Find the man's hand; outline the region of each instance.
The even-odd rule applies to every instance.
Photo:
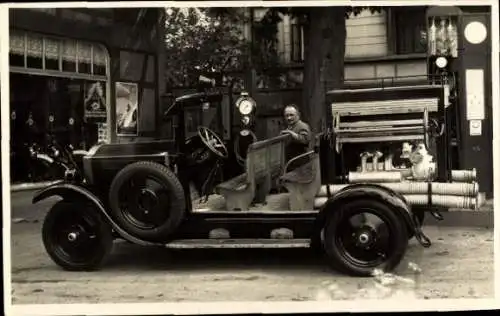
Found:
[[[298,139],[299,135],[291,130],[283,130],[282,132],[281,130],[281,135],[285,135],[286,134],[291,135],[293,139]]]

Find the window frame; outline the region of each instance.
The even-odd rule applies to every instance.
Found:
[[[388,55],[396,55],[400,56],[409,55],[426,55],[426,46],[423,47],[422,51],[417,51],[413,50],[408,52],[401,52],[398,46],[398,42],[399,38],[396,30],[397,28],[397,19],[398,13],[411,11],[415,11],[424,16],[423,21],[425,27],[426,23],[425,17],[428,6],[415,6],[413,7],[393,7],[387,8],[386,15],[386,25],[388,49]]]
[[[292,21],[290,24],[290,34],[289,32],[290,40],[290,54],[289,58],[290,62],[295,63],[303,63],[304,61],[304,51],[305,47],[304,38],[305,34],[304,33],[304,27],[301,23]],[[297,30],[299,33],[298,41],[299,41],[298,45],[295,45],[294,40],[294,35]],[[299,47],[299,52],[296,52],[296,46]],[[297,54],[299,57],[297,60],[295,57]]]
[[[148,52],[140,50],[136,50],[123,48],[118,50],[118,57],[119,69],[117,78],[114,84],[117,82],[133,84],[137,84],[137,100],[138,104],[137,113],[137,127],[136,134],[128,133],[118,133],[118,126],[115,118],[114,128],[116,135],[120,137],[145,137],[150,136],[155,132],[147,130],[145,132],[141,127],[140,121],[141,119],[142,104],[143,94],[145,89],[152,90],[154,94],[155,109],[159,103],[158,96],[158,56],[152,52]],[[143,58],[142,63],[140,78],[133,79],[127,76],[123,76],[121,72],[123,59],[121,53],[129,53],[133,55],[136,54],[136,58]],[[153,63],[153,81],[148,81],[147,75],[148,71],[148,65],[150,58]],[[158,126],[158,110],[156,110],[155,117],[155,130]]]

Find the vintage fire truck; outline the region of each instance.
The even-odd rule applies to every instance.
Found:
[[[46,251],[56,264],[67,270],[91,270],[99,268],[111,252],[114,240],[119,239],[144,246],[157,245],[171,248],[276,247],[309,247],[323,252],[328,263],[337,270],[356,276],[371,276],[375,268],[391,272],[404,257],[409,242],[413,237],[425,248],[432,244],[421,229],[425,213],[440,219],[440,211],[452,208],[477,209],[482,203],[475,168],[460,170],[452,168],[449,111],[456,103],[448,101],[450,88],[445,79],[424,85],[385,87],[328,91],[324,115],[329,119],[325,129],[313,137],[311,150],[288,161],[284,158],[289,135],[279,135],[251,143],[246,150],[239,172],[233,172],[236,158],[233,152],[232,134],[228,142],[221,136],[234,125],[225,126],[222,117],[237,107],[241,128],[239,135],[249,135],[257,103],[248,95],[243,95],[235,102],[224,108],[221,94],[202,92],[177,98],[165,114],[165,120],[174,121],[175,140],[163,140],[96,145],[76,164],[66,179],[35,194],[34,203],[55,195],[62,197],[48,213],[43,224],[42,235]],[[432,62],[440,69],[445,63],[440,59]],[[193,197],[193,191],[198,191],[200,197]]]
[[[162,245],[174,248],[207,247],[311,247],[324,250],[330,263],[341,271],[356,275],[370,275],[375,267],[391,271],[402,260],[409,241],[414,236],[425,248],[431,244],[421,230],[424,211],[428,210],[437,217],[439,208],[459,207],[475,209],[480,203],[474,170],[454,170],[450,169],[443,85],[330,91],[329,129],[315,136],[312,150],[289,161],[285,161],[285,149],[290,136],[282,135],[255,142],[248,147],[242,172],[234,177],[225,177],[224,166],[230,155],[228,148],[221,138],[220,124],[215,123],[221,104],[219,96],[199,94],[178,98],[167,115],[177,114],[176,141],[150,141],[146,142],[96,145],[83,158],[66,180],[46,188],[36,194],[34,203],[54,195],[62,197],[47,214],[43,227],[43,241],[48,253],[57,264],[68,270],[85,270],[99,267],[110,252],[115,238],[143,245]],[[185,116],[193,101],[198,103],[198,114],[202,115],[214,107],[213,121],[187,128]],[[255,103],[247,96],[239,100],[240,111],[246,114]],[[276,235],[276,231],[285,228],[294,234],[285,237]],[[192,191],[201,188],[202,198],[192,199]],[[293,160],[299,162],[295,170],[287,168]],[[194,136],[186,137],[190,129],[198,131]]]

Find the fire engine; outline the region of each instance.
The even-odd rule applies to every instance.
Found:
[[[63,198],[51,208],[44,221],[42,235],[46,251],[56,264],[67,270],[93,270],[102,266],[111,251],[114,240],[121,239],[144,246],[157,245],[171,248],[272,247],[309,247],[324,253],[327,263],[336,269],[350,275],[371,276],[375,268],[390,271],[400,264],[412,237],[424,247],[432,245],[421,229],[425,213],[440,219],[442,210],[456,208],[477,209],[483,202],[474,168],[453,168],[450,111],[458,103],[450,101],[449,73],[444,73],[448,59],[436,58],[431,63],[438,72],[429,84],[335,90],[327,92],[324,113],[329,122],[325,129],[313,136],[311,150],[288,161],[284,158],[290,135],[282,135],[260,140],[254,139],[252,129],[256,121],[256,102],[248,93],[225,105],[219,92],[201,92],[176,98],[163,117],[174,129],[174,139],[96,145],[77,161],[65,179],[38,192],[33,199],[34,203],[55,195]],[[250,136],[252,140],[243,155],[235,153],[235,138]],[[241,123],[241,129],[224,141],[224,136],[237,118]],[[229,125],[225,124],[224,114],[231,116]],[[238,117],[231,115],[236,107]],[[284,228],[289,233],[280,235]]]

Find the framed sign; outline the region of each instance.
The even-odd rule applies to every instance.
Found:
[[[85,114],[85,118],[100,118],[105,120],[107,116],[106,97],[105,86],[103,82],[97,81],[99,82],[87,83],[85,84],[84,107]]]
[[[139,113],[138,104],[138,85],[134,83],[116,82],[115,90],[116,92],[116,131],[118,136],[136,136],[138,133],[138,117]]]

